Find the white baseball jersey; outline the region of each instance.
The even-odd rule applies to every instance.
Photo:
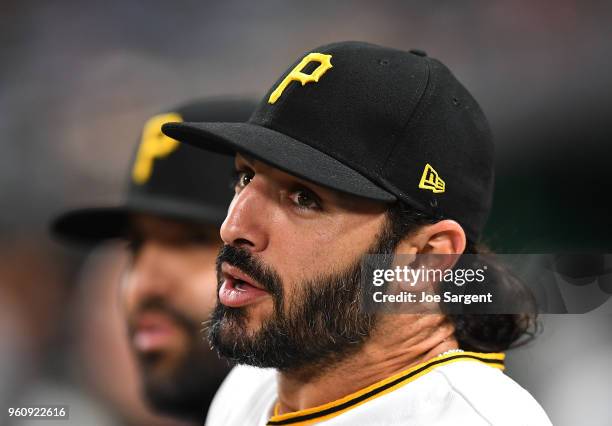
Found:
[[[281,415],[274,414],[277,398],[276,370],[239,366],[235,367],[219,390],[211,406],[206,422],[206,426],[257,426],[304,425],[319,424],[327,426],[392,425],[471,425],[552,425],[544,411],[530,394],[502,372],[504,355],[491,353],[457,352],[440,356],[415,366],[340,399],[320,406]]]

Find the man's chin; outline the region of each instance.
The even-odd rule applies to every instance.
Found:
[[[248,318],[241,313],[237,315],[235,312],[227,313],[212,323],[209,333],[209,341],[216,350],[220,356],[235,362],[245,363],[243,357],[247,348],[256,334],[257,330],[257,326],[252,325]]]
[[[173,376],[184,356],[179,357],[160,351],[159,351],[142,354],[138,356],[138,363],[143,374],[150,378],[151,381],[155,383],[159,382],[163,383]]]
[[[194,345],[187,351],[171,354],[161,353],[148,355],[146,360],[138,359],[141,370],[142,388],[147,403],[157,412],[179,418],[201,422],[203,410],[205,410],[227,371],[226,363],[219,361],[216,355],[205,344]]]
[[[241,320],[237,320],[233,318],[224,318],[216,324],[214,329],[210,332],[211,343],[217,350],[229,347],[233,347],[238,344],[243,343],[253,338],[256,331],[254,325],[253,327],[247,319]]]

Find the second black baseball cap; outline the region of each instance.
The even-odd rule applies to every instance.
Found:
[[[106,239],[123,237],[128,229],[130,215],[136,213],[146,213],[169,218],[219,226],[223,221],[233,194],[230,183],[232,178],[233,160],[225,156],[204,151],[183,144],[162,134],[161,125],[169,121],[202,121],[206,120],[245,121],[256,107],[256,102],[245,99],[221,98],[210,98],[191,101],[154,116],[145,123],[139,143],[135,150],[131,164],[124,201],[115,205],[95,205],[67,211],[59,215],[51,224],[51,231],[61,239],[84,243],[96,243]]]
[[[172,138],[213,151],[229,154],[237,152],[244,153],[296,176],[347,193],[385,202],[402,200],[413,207],[441,218],[456,219],[463,227],[470,241],[478,240],[490,209],[493,181],[493,144],[487,120],[477,102],[444,64],[419,50],[403,51],[360,42],[341,42],[316,48],[300,57],[275,83],[246,123],[177,123],[163,125],[163,132]]]

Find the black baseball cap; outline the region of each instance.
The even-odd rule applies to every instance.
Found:
[[[52,233],[62,239],[85,243],[96,243],[102,240],[124,236],[128,228],[130,215],[134,213],[148,213],[165,217],[219,226],[224,219],[234,191],[230,187],[234,161],[226,156],[204,151],[182,144],[161,133],[161,124],[170,121],[246,121],[255,108],[256,102],[244,99],[213,98],[194,101],[154,116],[145,123],[140,140],[133,155],[124,202],[118,205],[84,207],[66,212],[58,216],[51,224]]]
[[[401,200],[414,208],[438,217],[458,220],[471,242],[478,240],[490,208],[493,183],[493,142],[487,121],[477,102],[446,66],[419,50],[403,51],[361,42],[342,42],[318,47],[300,56],[275,83],[246,123],[169,123],[162,127],[164,134],[183,142],[220,153],[244,153],[298,177],[350,194],[389,203]]]

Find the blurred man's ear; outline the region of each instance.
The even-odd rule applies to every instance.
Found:
[[[411,234],[398,245],[396,252],[398,254],[414,254],[418,253],[429,254],[460,254],[464,252],[466,245],[466,237],[463,229],[455,220],[443,220],[434,224],[422,226],[419,230]]]

